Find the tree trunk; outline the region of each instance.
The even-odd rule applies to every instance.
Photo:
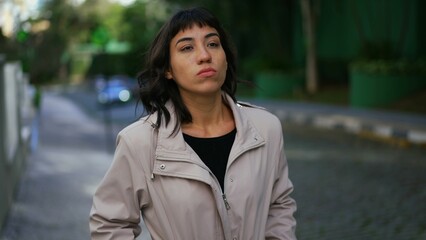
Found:
[[[302,12],[303,24],[305,34],[306,44],[306,81],[307,92],[311,94],[317,92],[318,88],[318,77],[317,66],[316,45],[315,28],[316,22],[312,4],[311,0],[301,0],[301,8]]]

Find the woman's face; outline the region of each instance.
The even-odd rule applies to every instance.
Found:
[[[215,28],[207,26],[200,27],[195,24],[190,28],[178,32],[171,41],[170,46],[170,68],[166,73],[166,79],[174,80],[177,84],[182,97],[189,96],[206,96],[219,93],[226,77],[227,65],[226,56],[221,44],[219,36]]]

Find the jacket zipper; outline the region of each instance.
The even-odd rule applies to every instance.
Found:
[[[231,208],[227,200],[226,196],[227,195],[223,193],[222,196],[225,206],[227,210],[231,210],[229,209]]]
[[[223,190],[221,190],[222,196],[222,197],[226,210],[230,210],[231,208],[230,204],[228,202],[226,195]],[[210,169],[205,167],[205,166],[192,162],[190,162],[197,165],[209,171],[210,173],[214,178],[216,182],[217,184],[218,182],[218,180],[217,179],[211,171]],[[158,156],[157,154],[156,159],[166,160],[169,158],[162,156]],[[177,158],[175,157],[176,160],[186,160],[186,158]],[[154,174],[152,171],[151,177],[152,181],[154,178]]]
[[[253,149],[263,144],[261,143],[262,144],[257,144],[250,147],[245,150],[238,152],[233,159],[235,159],[239,157],[240,155],[246,151]],[[230,204],[228,203],[226,195],[223,190],[222,195],[222,196],[226,209],[226,210],[230,210],[231,208]],[[217,182],[217,179],[216,180]]]

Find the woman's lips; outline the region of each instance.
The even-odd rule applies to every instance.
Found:
[[[200,70],[197,74],[197,76],[204,77],[210,77],[216,74],[216,70],[212,68],[207,68]]]

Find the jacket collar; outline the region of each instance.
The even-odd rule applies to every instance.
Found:
[[[224,93],[223,92],[223,97],[231,109],[233,114],[237,132],[235,140],[230,155],[230,160],[228,166],[232,160],[238,157],[242,153],[253,148],[264,144],[265,140],[253,125],[248,117],[243,110],[244,106],[235,103],[231,97]],[[171,101],[168,101],[165,106],[171,114],[171,118],[169,123],[166,127],[164,120],[159,128],[156,151],[157,156],[160,155],[167,158],[174,159],[187,158],[189,153],[188,146],[183,138],[182,132],[180,127],[173,133],[176,124],[175,109]]]

